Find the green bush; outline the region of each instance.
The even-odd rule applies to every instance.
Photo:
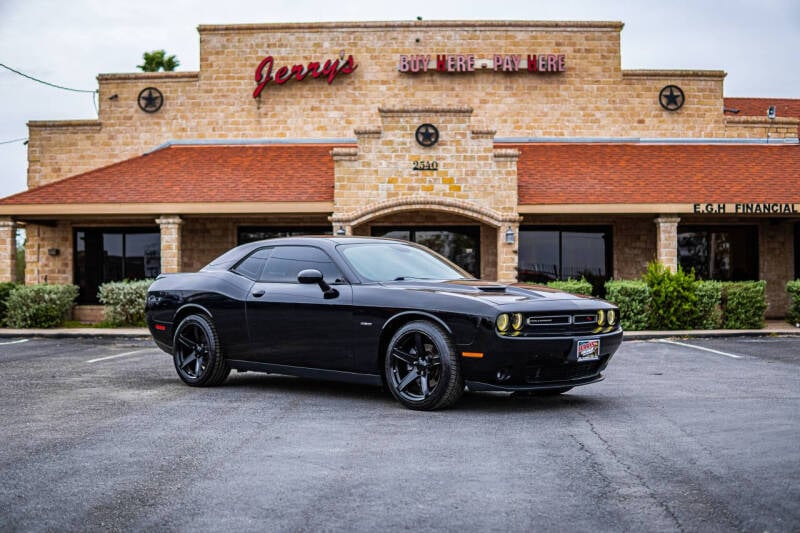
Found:
[[[766,281],[730,282],[723,283],[723,293],[722,297],[723,307],[723,327],[727,329],[756,329],[763,328],[765,324],[765,318],[766,304],[765,295]]]
[[[154,280],[148,280],[113,282],[105,283],[99,287],[98,298],[105,306],[105,321],[113,325],[145,326],[145,306],[148,289]]]
[[[0,284],[0,326],[5,325],[6,318],[7,314],[7,301],[11,291],[19,285],[13,282],[4,282]]]
[[[695,290],[696,281],[693,271],[686,273],[679,265],[677,272],[673,273],[663,264],[651,261],[643,278],[650,289],[651,299],[648,325],[649,329],[664,330],[672,330],[689,329],[695,324],[697,315],[697,296]]]
[[[790,301],[789,306],[789,310],[787,316],[787,321],[794,325],[800,324],[800,279],[792,281],[788,281],[786,285],[786,290],[789,296]]]
[[[610,280],[605,283],[606,299],[618,306],[620,310],[620,321],[623,328],[630,331],[645,330],[648,325],[648,313],[650,297],[650,289],[644,281],[632,280]]]
[[[557,280],[546,283],[548,287],[564,291],[570,293],[591,296],[592,294],[592,284],[584,278],[577,280],[571,278],[565,281]]]
[[[74,301],[78,294],[78,287],[73,285],[61,285],[39,284],[37,285],[20,285],[12,289],[7,300],[7,326],[14,328],[45,328],[56,327],[62,324],[67,318]]]
[[[695,285],[695,293],[697,298],[696,311],[696,320],[694,327],[698,329],[717,329],[721,327],[723,322],[722,301],[723,283],[718,281],[697,281]]]

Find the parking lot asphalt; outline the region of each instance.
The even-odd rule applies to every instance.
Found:
[[[405,410],[380,389],[253,373],[233,374],[222,388],[196,389],[180,384],[169,357],[145,339],[0,339],[0,443],[0,531],[101,530],[320,531],[798,531],[800,519],[800,337],[735,337],[625,341],[608,368],[605,381],[553,398],[528,398],[499,393],[469,393],[451,410],[429,413]]]

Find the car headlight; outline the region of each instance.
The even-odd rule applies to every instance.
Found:
[[[608,310],[607,315],[608,324],[612,326],[615,325],[617,318],[617,314],[615,310],[612,309]]]
[[[506,332],[508,330],[510,323],[510,318],[508,314],[502,313],[497,317],[496,324],[497,330],[502,333]]]
[[[606,321],[606,315],[605,311],[601,309],[602,310],[598,310],[597,315],[597,323],[600,327],[601,326],[605,325]]]
[[[516,331],[520,331],[523,326],[523,313],[515,313],[511,315],[511,327]]]

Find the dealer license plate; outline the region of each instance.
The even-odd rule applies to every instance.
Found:
[[[599,349],[600,344],[599,339],[590,339],[586,340],[581,340],[577,341],[577,360],[580,362],[597,360],[600,354]]]

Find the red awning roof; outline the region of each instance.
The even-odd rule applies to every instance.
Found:
[[[512,145],[521,152],[518,164],[519,204],[615,204],[720,202],[725,203],[800,203],[800,145],[686,145],[542,143],[536,144]]]
[[[8,215],[45,214],[113,214],[127,209],[126,214],[156,212],[168,207],[177,213],[226,212],[276,212],[285,207],[288,212],[329,212],[333,210],[334,170],[330,151],[334,144],[278,145],[175,145],[141,156],[20,193],[0,200],[0,213]],[[694,144],[654,144],[533,143],[500,145],[520,150],[518,165],[519,205],[653,204],[732,203],[800,203],[800,145]]]
[[[17,194],[0,200],[0,205],[45,204],[170,203],[261,202],[333,202],[333,163],[330,153],[332,146],[326,144],[282,145],[175,145]]]

